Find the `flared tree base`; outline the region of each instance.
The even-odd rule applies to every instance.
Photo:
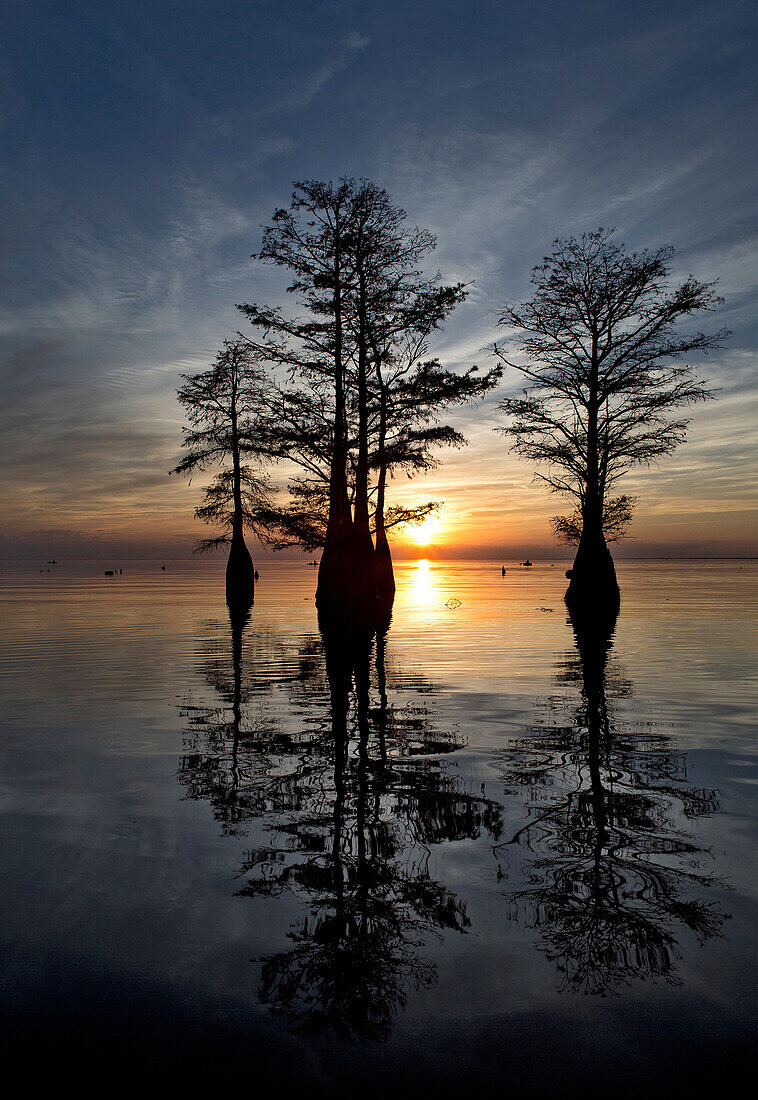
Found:
[[[391,553],[386,537],[382,537],[381,533],[377,531],[375,559],[376,588],[379,599],[385,601],[389,599],[391,601],[394,596],[396,589]]]
[[[565,598],[567,604],[578,616],[602,620],[618,613],[620,605],[620,592],[612,556],[603,539],[599,544],[589,547],[580,543],[570,575],[570,582]]]
[[[232,539],[226,570],[226,600],[230,610],[236,613],[242,609],[252,607],[254,600],[254,568],[251,556],[245,544],[243,538]]]
[[[391,586],[385,584],[380,591],[378,584],[375,554],[358,556],[352,552],[332,548],[329,552],[325,551],[320,563],[316,602],[321,630],[343,636],[361,637],[364,633],[387,628],[391,618],[395,587],[393,577]]]
[[[343,542],[325,547],[319,566],[316,600],[317,607],[327,609],[371,607],[376,595],[376,582],[372,546],[370,553],[357,553],[353,541],[347,539]]]

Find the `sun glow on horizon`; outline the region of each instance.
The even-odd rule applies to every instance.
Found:
[[[417,525],[410,528],[406,531],[408,539],[420,547],[427,547],[440,540],[440,536],[444,530],[443,525],[439,517],[433,515],[428,517]]]

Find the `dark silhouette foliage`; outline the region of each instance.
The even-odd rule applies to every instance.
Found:
[[[603,503],[602,530],[606,542],[615,542],[624,539],[633,515],[633,510],[637,497],[622,495],[617,497],[606,498]],[[557,541],[571,545],[578,545],[581,539],[582,529],[582,511],[577,507],[570,515],[558,515],[551,518],[551,527]]]
[[[496,344],[495,355],[526,378],[528,385],[521,397],[505,399],[500,406],[509,419],[502,429],[516,453],[539,466],[538,475],[553,491],[570,496],[578,511],[581,527],[568,598],[619,604],[618,584],[603,528],[606,499],[621,477],[634,466],[653,464],[675,449],[685,438],[688,421],[678,410],[713,395],[684,360],[691,354],[716,349],[729,334],[724,328],[713,334],[679,332],[679,320],[721,304],[712,283],[702,283],[690,276],[680,285],[671,285],[673,248],[629,253],[613,240],[613,230],[603,230],[555,242],[552,254],[533,270],[534,295],[529,301],[506,308],[499,323],[515,331],[516,344],[523,357],[515,360]]]

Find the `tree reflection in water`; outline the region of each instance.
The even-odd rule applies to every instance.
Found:
[[[332,1033],[346,1041],[386,1039],[410,989],[430,986],[437,974],[427,955],[427,940],[469,927],[466,904],[431,874],[433,845],[486,835],[494,842],[501,837],[501,806],[471,791],[444,759],[462,744],[458,734],[437,728],[424,698],[432,685],[403,677],[403,694],[412,686],[414,698],[399,705],[386,662],[386,632],[324,630],[321,637],[301,640],[296,654],[279,652],[287,643],[252,631],[245,639],[245,617],[232,618],[231,653],[211,644],[203,660],[205,676],[221,697],[220,708],[185,706],[188,725],[180,777],[190,797],[209,800],[224,831],[242,834],[256,819],[263,827],[267,843],[247,852],[240,870],[240,895],[274,898],[286,891],[296,895],[306,911],[288,933],[293,947],[263,957],[259,999],[303,1033]]]
[[[510,917],[538,930],[541,948],[563,975],[559,988],[607,996],[636,979],[649,978],[677,982],[678,938],[686,929],[701,943],[719,933],[725,917],[712,901],[702,899],[714,882],[707,853],[700,849],[690,832],[693,820],[719,811],[717,792],[688,785],[685,754],[674,751],[668,738],[650,731],[634,732],[617,722],[612,703],[633,693],[609,659],[616,621],[571,617],[577,650],[560,666],[560,681],[580,689],[580,700],[567,705],[569,722],[562,724],[560,710],[514,743],[505,757],[506,796],[521,798],[529,810],[529,820],[511,837],[495,846],[501,880],[520,880],[527,885],[508,891]]]

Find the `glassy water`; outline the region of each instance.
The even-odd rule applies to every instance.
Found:
[[[758,999],[756,995],[758,744],[756,737],[758,561],[620,563],[622,612],[604,631],[571,624],[562,601],[565,564],[477,563],[400,563],[392,625],[378,636],[325,645],[315,623],[315,571],[304,565],[264,563],[250,619],[231,623],[223,599],[223,564],[128,562],[111,578],[111,563],[7,564],[2,573],[2,985],[7,1051],[38,1071],[45,1066],[86,1084],[118,1079],[301,1089],[307,1094],[492,1095],[703,1095],[754,1063]]]

